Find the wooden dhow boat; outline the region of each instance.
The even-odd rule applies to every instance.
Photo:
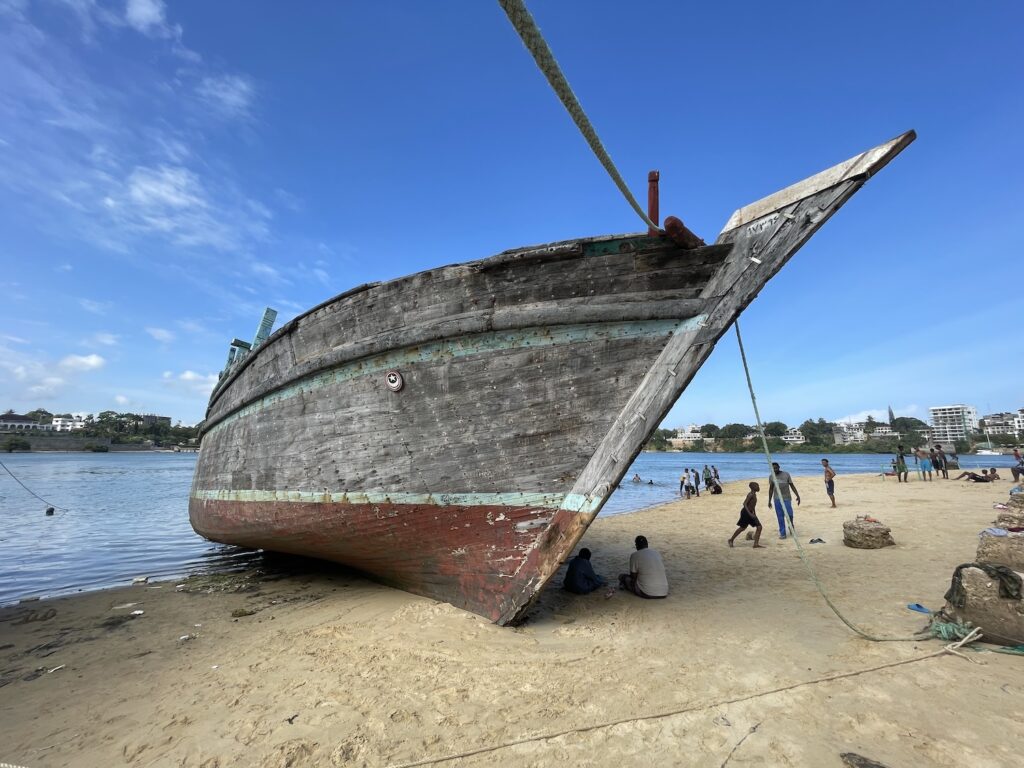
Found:
[[[349,565],[385,584],[443,601],[507,625],[521,618],[594,519],[642,447],[738,315],[806,240],[873,175],[915,138],[912,131],[733,213],[714,245],[703,246],[659,232],[585,238],[518,250],[350,290],[291,320],[267,338],[267,323],[250,352],[242,341],[210,398],[189,505],[193,529],[213,541],[321,558]]]

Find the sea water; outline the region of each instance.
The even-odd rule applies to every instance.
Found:
[[[152,452],[79,453],[0,454],[0,460],[23,484],[57,508],[54,516],[45,516],[46,504],[31,495],[0,467],[0,606],[26,597],[60,595],[126,584],[137,576],[166,579],[192,574],[233,570],[258,560],[259,554],[239,548],[212,543],[194,533],[188,520],[188,496],[196,459],[196,454]],[[615,514],[638,510],[678,498],[679,477],[684,466],[703,471],[704,464],[717,466],[723,482],[767,478],[767,464],[763,455],[752,453],[642,453],[634,462],[600,514]],[[891,457],[877,454],[840,454],[829,458],[841,481],[843,473],[883,472]],[[821,474],[820,456],[807,454],[779,454],[778,460],[793,476]],[[1009,457],[962,456],[961,467],[972,469],[989,466],[1008,467]],[[640,475],[642,483],[630,482],[635,473]]]

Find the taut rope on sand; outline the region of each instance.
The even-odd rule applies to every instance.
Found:
[[[847,672],[837,673],[810,680],[799,682],[733,698],[648,715],[609,721],[547,734],[540,734],[502,743],[437,757],[390,765],[386,768],[416,768],[420,766],[433,765],[497,751],[533,742],[546,741],[573,734],[590,732],[628,723],[661,719],[739,703],[773,694],[781,693],[800,688],[923,661],[949,653],[970,660],[959,651],[962,646],[981,638],[980,630],[976,630],[971,635],[931,653],[911,658]]]
[[[872,635],[857,626],[847,619],[832,601],[816,573],[799,541],[792,517],[786,515],[792,539],[796,545],[797,551],[811,579],[827,605],[846,626],[859,635],[872,642],[895,642],[918,641],[924,639],[927,633],[923,632],[907,637],[884,637]],[[768,464],[769,476],[774,487],[776,500],[781,504],[782,497],[778,482],[772,467],[773,461],[767,442],[762,422],[760,417],[755,394],[742,340],[738,319],[734,323],[736,335],[759,434]]]

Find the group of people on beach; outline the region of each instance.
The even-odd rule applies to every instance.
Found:
[[[618,575],[618,587],[644,599],[659,599],[667,597],[669,590],[667,576],[662,558],[657,550],[650,548],[646,537],[639,535],[634,540],[635,551],[630,555],[628,563],[628,572]],[[568,591],[577,594],[588,594],[607,585],[606,580],[595,572],[591,564],[592,552],[587,548],[581,548],[577,556],[570,560],[562,586]],[[616,590],[611,586],[605,596],[610,597]]]
[[[778,462],[772,462],[772,474],[768,479],[768,503],[773,505],[777,518],[780,539],[785,540],[793,530],[794,514],[792,502],[794,498],[798,507],[801,501],[800,495],[790,474],[782,469]],[[758,482],[750,482],[748,492],[741,508],[736,530],[727,542],[732,548],[737,537],[749,528],[753,530],[754,548],[764,548],[759,544],[763,526],[756,513],[757,493],[761,490]],[[828,459],[822,458],[821,462],[826,493],[833,509],[837,507],[835,495],[835,478],[837,474],[830,464]]]
[[[685,499],[700,496],[701,479],[703,483],[705,491],[713,495],[722,494],[722,487],[718,469],[714,466],[704,465],[702,474],[698,474],[697,468],[685,468],[680,478],[679,495]]]
[[[933,470],[937,478],[941,474],[944,479],[949,479],[948,468],[950,460],[940,443],[929,449],[927,446],[914,448],[911,454],[917,467],[918,472],[923,480],[931,481]],[[899,482],[909,482],[908,477],[907,450],[900,444],[891,463],[894,472]],[[956,457],[955,452],[952,457]]]
[[[647,539],[641,535],[634,540],[636,551],[629,557],[629,572],[619,575],[619,588],[649,600],[668,596],[668,582],[661,555],[649,546]],[[768,502],[776,512],[780,539],[785,540],[792,533],[794,520],[793,499],[800,505],[801,498],[790,473],[783,470],[778,462],[772,462],[772,473],[768,479]],[[582,548],[570,562],[563,584],[565,589],[576,594],[587,594],[608,584],[604,578],[596,574],[590,562],[592,554],[588,548]],[[760,543],[763,526],[757,515],[758,494],[762,488],[758,482],[752,481],[741,508],[736,530],[728,540],[728,545],[733,548],[735,540],[746,530],[753,529],[753,548],[764,548]],[[680,495],[687,499],[700,496],[701,478],[706,492],[723,493],[717,467],[705,465],[702,478],[695,468],[685,468],[680,478]],[[930,449],[916,448],[914,454],[923,479],[926,472],[929,481],[933,470],[948,480],[947,459],[940,443]],[[824,457],[821,461],[825,490],[832,508],[836,508],[835,487],[836,472]],[[977,473],[966,471],[952,479],[983,483],[992,482],[1001,479],[994,467]],[[907,482],[906,452],[901,444],[892,465],[901,482]],[[1024,478],[1024,459],[1017,448],[1012,452],[1017,465],[1013,467],[1014,482]],[[616,587],[609,587],[607,597],[614,593]],[[643,482],[637,473],[632,482]]]

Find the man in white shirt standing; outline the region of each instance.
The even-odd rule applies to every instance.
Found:
[[[649,548],[647,539],[642,535],[636,537],[635,542],[636,552],[632,553],[629,559],[629,573],[619,575],[619,583],[622,588],[643,598],[656,599],[667,597],[668,593],[668,582],[663,562],[660,555],[656,550]]]
[[[780,534],[780,539],[787,539],[786,517],[793,527],[793,515],[792,498],[795,494],[797,505],[800,505],[800,495],[789,473],[781,470],[778,462],[773,462],[772,466],[775,480],[777,484],[781,498],[775,495],[775,483],[772,476],[768,477],[768,493],[769,505],[774,500],[774,506],[777,516]]]

